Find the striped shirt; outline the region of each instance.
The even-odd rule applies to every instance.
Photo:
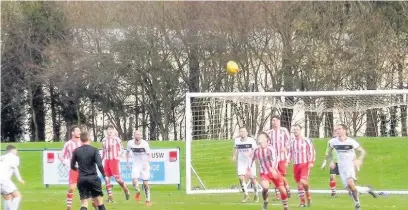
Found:
[[[309,138],[302,137],[299,139],[294,139],[290,141],[288,149],[288,159],[293,161],[294,164],[313,163],[315,160],[315,150],[314,146],[312,142]]]
[[[256,149],[255,149],[253,158],[254,160],[258,160],[261,174],[266,174],[271,173],[273,170],[277,170],[279,160],[276,155],[275,150],[272,146],[269,146],[265,148],[259,147]]]
[[[283,161],[287,160],[287,155],[285,150],[281,150],[284,148],[288,149],[287,148],[290,140],[290,135],[287,129],[283,127],[281,127],[277,129],[273,129],[269,132],[269,136],[271,140],[270,144],[271,144],[276,151],[278,155],[278,157],[280,161]]]
[[[75,141],[71,139],[72,140],[67,141],[64,145],[62,152],[62,157],[60,157],[61,161],[65,162],[63,163],[69,164],[72,158],[74,150],[82,145],[80,141]]]
[[[109,136],[111,137],[104,138],[102,141],[102,147],[103,151],[102,155],[102,159],[111,160],[119,160],[121,156],[123,149],[122,145],[121,144],[121,139],[115,136]]]

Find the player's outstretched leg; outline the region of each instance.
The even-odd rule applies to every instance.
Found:
[[[261,180],[262,194],[263,202],[263,206],[262,210],[266,210],[268,209],[269,195],[269,181],[267,180]]]
[[[370,187],[372,186],[364,187],[360,186],[356,186],[357,191],[360,193],[366,193],[370,194],[373,198],[377,198],[378,196],[376,192],[374,192],[374,190]]]
[[[256,179],[257,178],[251,178],[251,182],[254,188],[254,192],[255,194],[254,198],[254,202],[259,202],[259,196],[258,185],[259,185]]]
[[[128,187],[126,185],[119,175],[115,175],[117,176],[114,176],[116,181],[121,187],[122,188],[124,193],[125,193],[125,196],[126,200],[129,200],[130,194]]]
[[[249,196],[247,188],[247,183],[245,181],[245,177],[244,175],[240,175],[239,178],[240,187],[241,187],[243,194],[244,192],[244,197],[242,201],[240,202],[244,203],[248,201],[249,197]]]
[[[330,180],[329,184],[331,191],[331,197],[337,197],[336,190],[336,178],[335,180],[336,175],[334,174],[330,174]]]
[[[151,198],[150,187],[148,183],[148,181],[143,181],[143,185],[146,197],[146,206],[151,206]]]

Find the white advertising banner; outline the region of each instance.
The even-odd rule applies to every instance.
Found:
[[[151,149],[151,153],[152,157],[150,164],[151,175],[150,182],[152,184],[175,184],[179,185],[181,181],[180,178],[180,153],[179,148],[171,148],[167,149]],[[68,184],[69,165],[63,165],[59,158],[62,155],[60,150],[43,150],[43,183],[46,185],[53,185]],[[125,152],[120,162],[120,171],[122,179],[124,179],[125,183],[130,184],[132,183],[131,176],[131,168],[128,168],[126,163]],[[112,176],[112,184],[117,184]]]

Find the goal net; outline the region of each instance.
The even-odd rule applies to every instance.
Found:
[[[358,175],[358,184],[363,185],[369,184],[385,193],[408,194],[408,186],[405,181],[405,174],[394,167],[400,167],[408,160],[403,152],[403,148],[407,148],[408,142],[402,140],[407,138],[407,118],[408,90],[372,90],[368,91],[330,91],[308,92],[256,92],[234,93],[187,93],[186,98],[186,190],[188,194],[213,193],[240,193],[236,165],[232,160],[232,156],[234,143],[233,138],[238,136],[239,127],[245,126],[251,136],[256,138],[257,133],[271,129],[271,116],[278,115],[281,119],[281,126],[290,130],[293,124],[300,124],[303,128],[304,136],[312,138],[316,148],[316,161],[310,178],[313,193],[330,193],[329,182],[329,170],[320,169],[323,160],[328,139],[332,137],[334,125],[341,123],[346,124],[349,128],[349,136],[355,137],[368,152],[362,168]],[[293,180],[292,166],[289,166],[287,178],[293,190],[297,188]],[[343,189],[340,178],[337,178],[338,189]]]

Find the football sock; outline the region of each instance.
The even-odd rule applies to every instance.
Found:
[[[73,198],[73,190],[68,190],[68,192],[66,196],[66,205],[67,207],[71,207]]]
[[[285,193],[281,193],[281,198],[282,204],[284,208],[288,208],[288,197],[287,193],[283,192]]]
[[[356,186],[356,190],[360,193],[368,193],[368,192],[370,189],[371,188],[359,186]]]
[[[333,195],[337,194],[336,193],[336,181],[335,180],[331,180],[329,186],[330,184],[330,188]]]
[[[301,204],[305,204],[305,193],[304,189],[302,185],[301,185],[299,186],[298,187],[298,192],[301,203]]]
[[[144,185],[144,189],[146,197],[146,201],[150,201],[151,197],[150,199],[150,187],[148,185]]]
[[[113,195],[112,190],[113,185],[112,184],[108,184],[107,186],[106,184],[107,195],[108,193],[109,198],[112,198]]]
[[[359,199],[358,192],[357,190],[352,190],[351,192],[351,196],[354,202],[354,204],[358,204],[359,203]]]
[[[254,180],[253,184],[254,192],[256,196],[259,196],[259,193],[257,184]]]
[[[246,194],[244,195],[248,195],[246,182],[243,180],[239,179],[240,184],[242,191]]]
[[[79,209],[82,210],[87,210],[87,207],[83,207],[83,206]]]
[[[310,200],[311,199],[311,195],[309,189],[309,185],[308,184],[304,184],[303,186],[305,191],[305,194],[306,198]]]
[[[262,192],[262,196],[264,201],[267,202],[268,202],[269,190],[270,189],[263,189]]]
[[[105,206],[104,205],[103,203],[102,205],[98,206],[98,210],[106,210]]]

